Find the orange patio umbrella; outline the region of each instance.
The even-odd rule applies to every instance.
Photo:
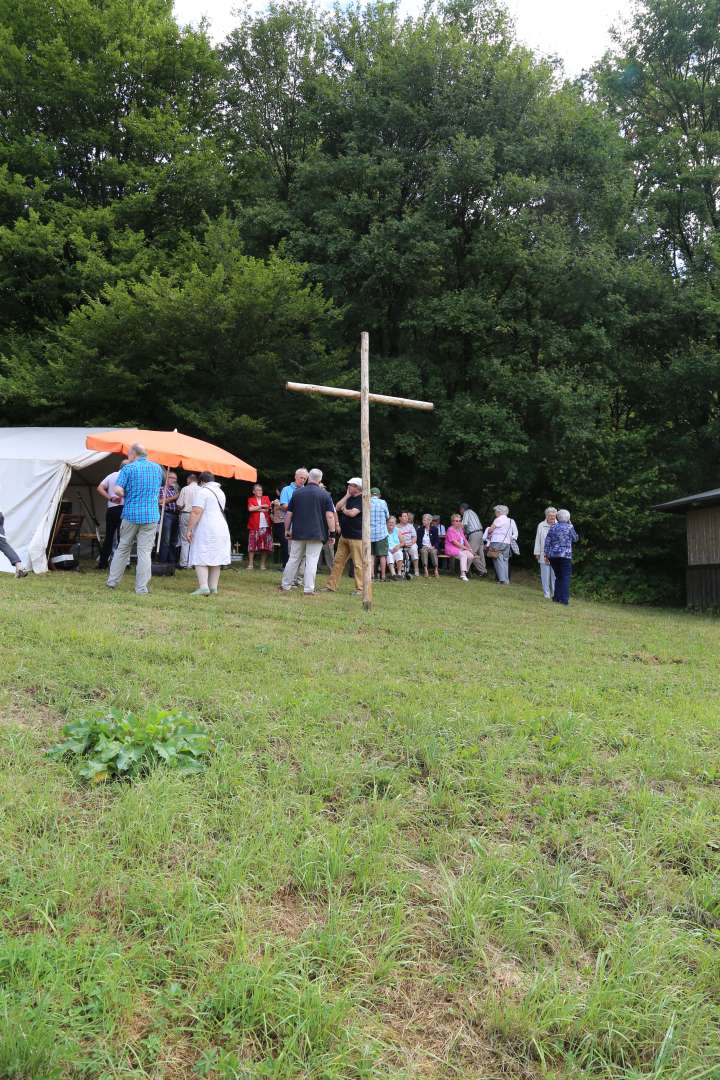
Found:
[[[150,459],[166,467],[166,476],[170,467],[176,468],[181,467],[189,471],[209,471],[219,476],[255,482],[257,478],[257,470],[242,460],[212,444],[178,432],[137,429],[119,429],[86,436],[86,448],[111,453],[127,454],[133,444],[139,443],[144,446]],[[163,520],[165,513],[164,503],[161,512],[156,551],[160,548]]]
[[[255,482],[257,478],[257,470],[242,460],[212,444],[175,431],[161,431],[138,429],[119,429],[86,436],[86,448],[111,453],[126,454],[134,443],[141,443],[152,460],[167,467],[180,468],[190,471],[210,471],[219,476]]]

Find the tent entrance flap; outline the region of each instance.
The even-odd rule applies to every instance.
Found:
[[[0,428],[0,511],[4,513],[7,538],[25,565],[39,574],[47,570],[47,549],[57,512],[74,473],[87,475],[82,477],[82,487],[87,492],[87,486],[99,472],[97,483],[108,473],[107,452],[87,451],[86,440],[89,434],[102,432],[108,429],[68,428]],[[13,572],[9,561],[0,555],[0,572]]]

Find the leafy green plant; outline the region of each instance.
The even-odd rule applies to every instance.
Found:
[[[64,740],[46,751],[55,760],[71,757],[84,760],[78,776],[93,783],[120,778],[135,779],[161,763],[185,775],[201,772],[213,747],[208,732],[183,715],[157,709],[141,714],[111,710],[93,717],[68,723],[63,728]]]

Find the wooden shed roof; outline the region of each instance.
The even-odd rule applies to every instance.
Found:
[[[693,495],[682,497],[662,504],[654,505],[653,510],[675,513],[685,513],[687,510],[715,505],[720,505],[720,488],[717,488]]]

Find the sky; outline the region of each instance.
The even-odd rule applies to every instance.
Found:
[[[565,73],[568,77],[575,77],[601,57],[609,43],[608,28],[630,13],[631,0],[505,0],[516,23],[518,38],[536,51],[559,56],[563,61]],[[239,5],[238,0],[175,0],[175,15],[181,23],[196,23],[204,14],[210,19],[212,38],[222,40],[234,25],[232,10]],[[421,7],[419,0],[404,0],[403,7],[410,12]],[[252,6],[262,7],[261,2]]]

